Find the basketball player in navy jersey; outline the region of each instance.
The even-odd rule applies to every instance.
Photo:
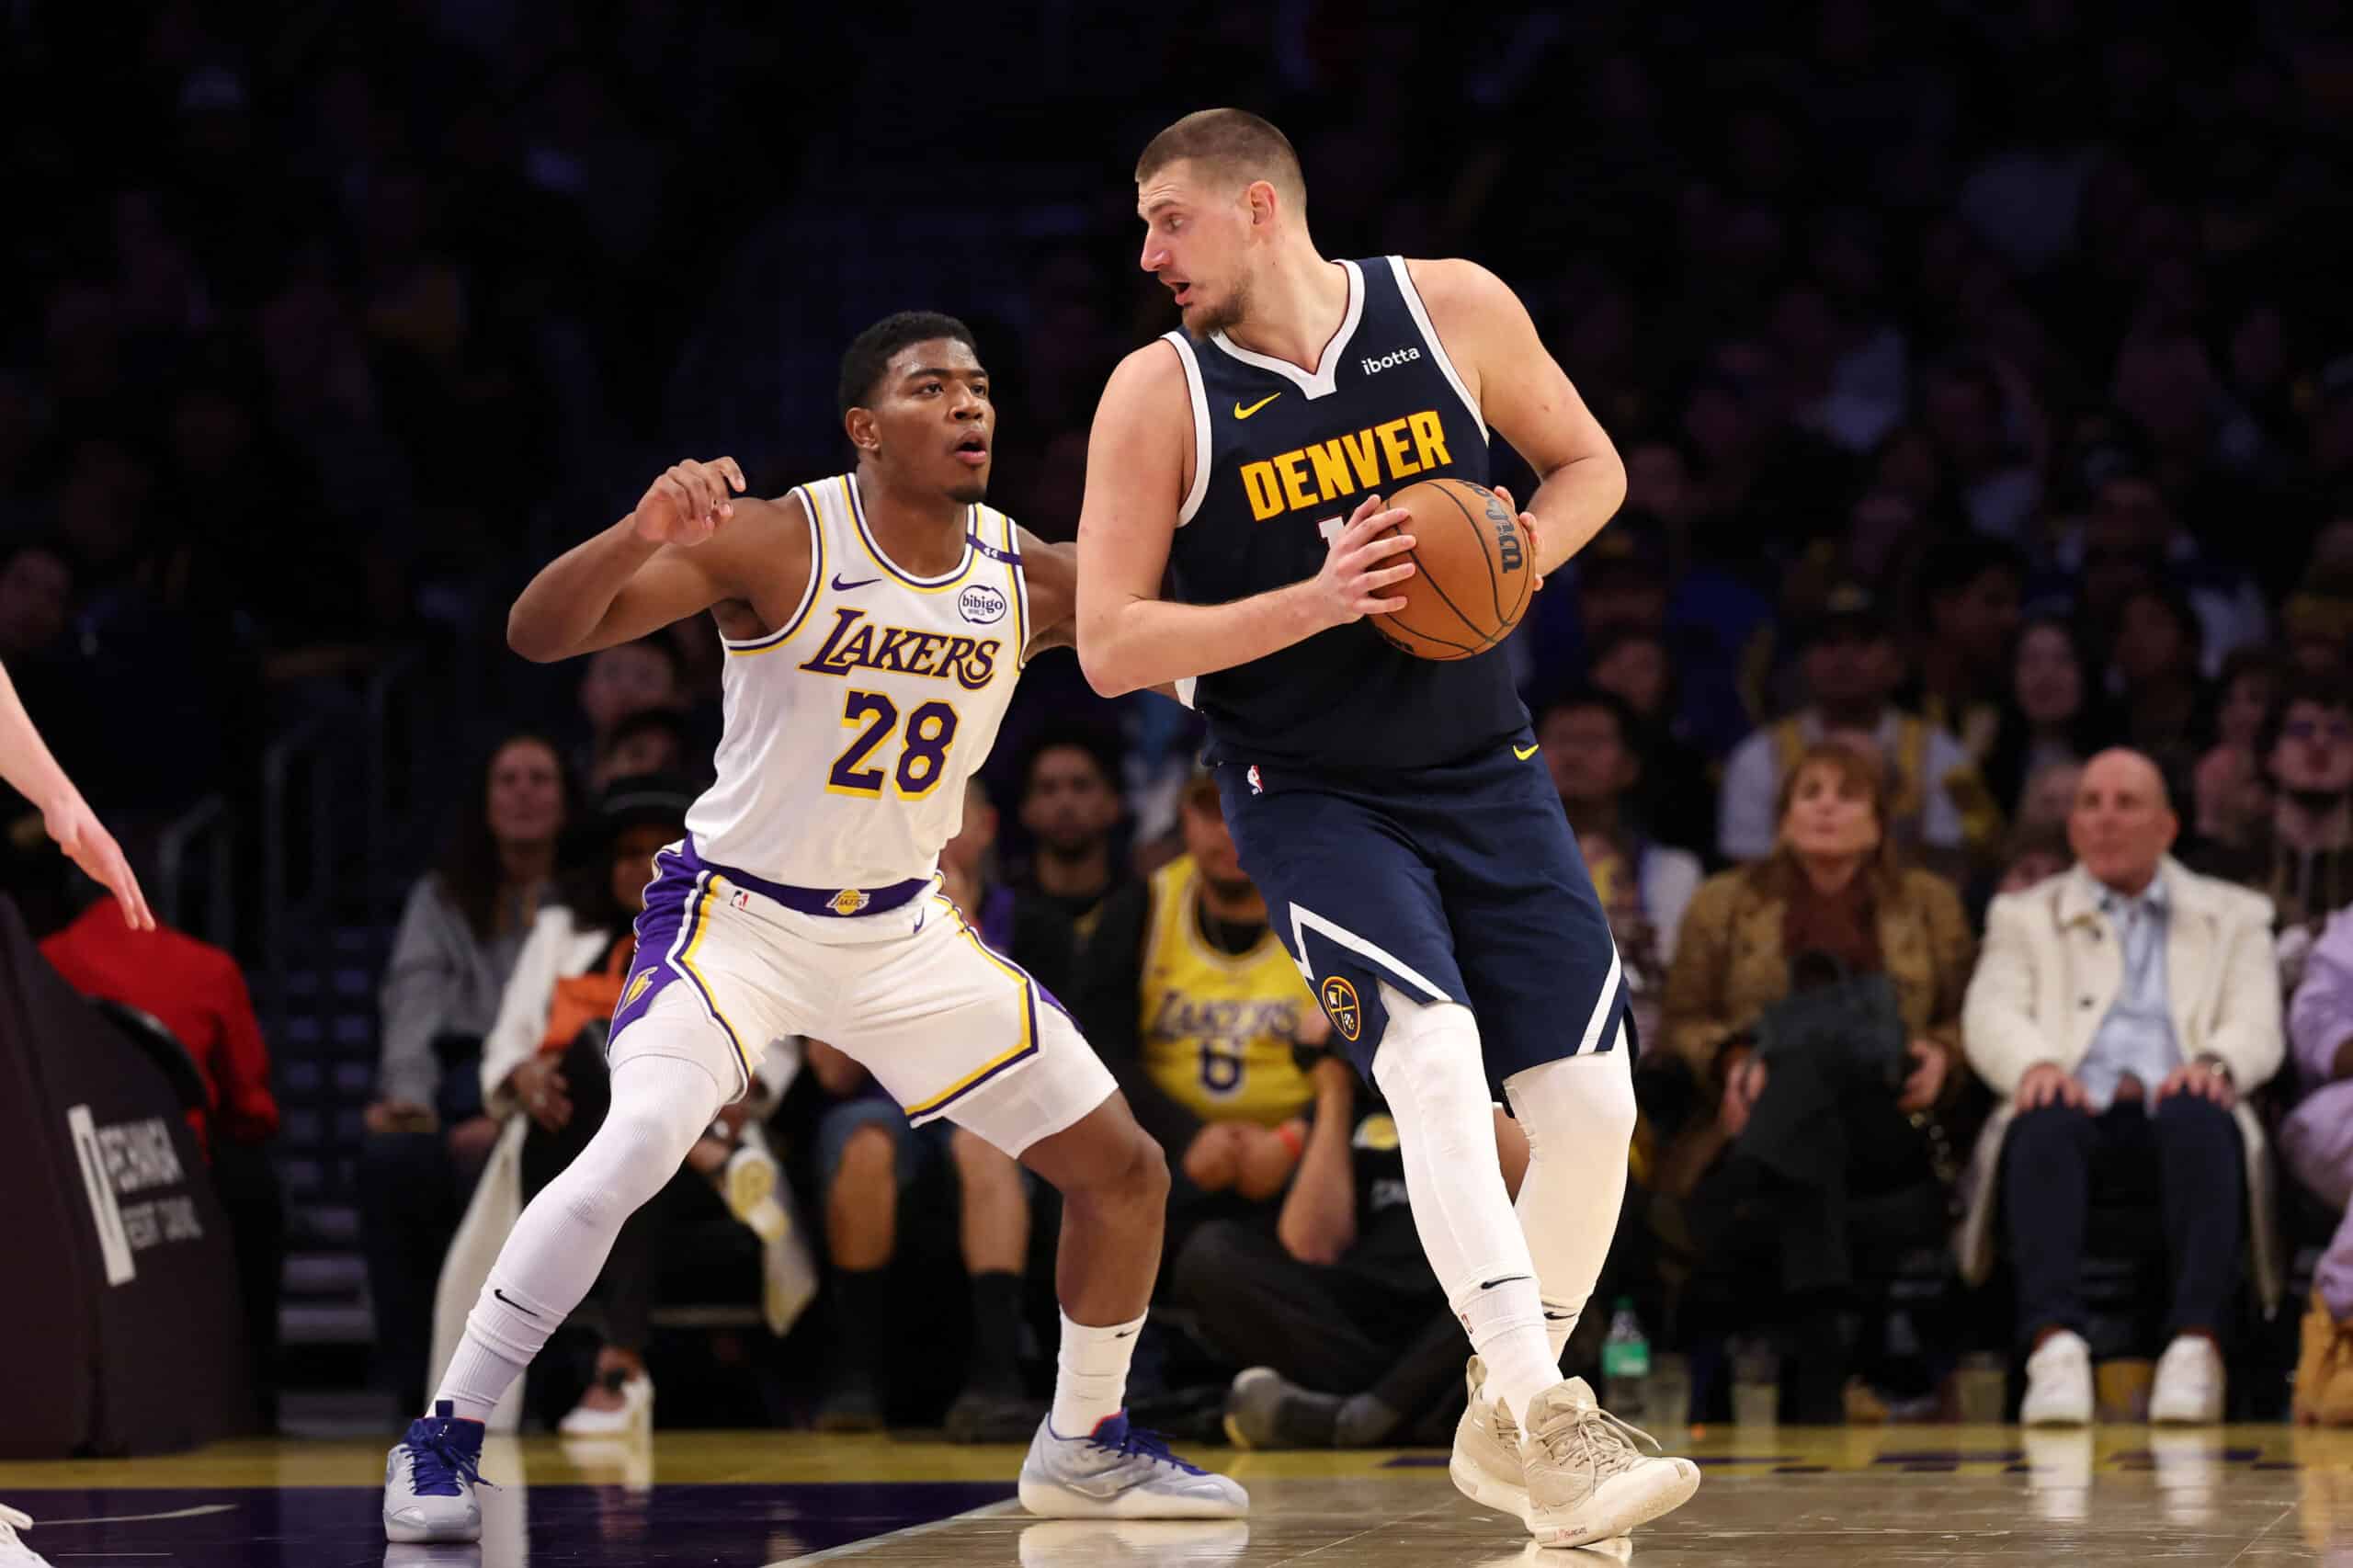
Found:
[[[1626,484],[1619,458],[1506,285],[1470,261],[1325,260],[1310,239],[1300,162],[1279,130],[1239,109],[1189,115],[1152,140],[1136,168],[1144,267],[1173,291],[1185,328],[1128,356],[1106,386],[1091,437],[1078,558],[1078,649],[1091,684],[1108,696],[1176,681],[1207,718],[1224,811],[1246,869],[1341,1040],[1394,1110],[1418,1233],[1476,1351],[1450,1472],[1467,1495],[1521,1518],[1545,1547],[1612,1538],[1687,1501],[1699,1479],[1689,1460],[1646,1457],[1582,1381],[1562,1379],[1558,1354],[1597,1280],[1620,1209],[1634,1115],[1622,968],[1500,651],[1444,663],[1417,660],[1386,643],[1365,618],[1404,607],[1390,592],[1415,570],[1383,495],[1424,477],[1488,481],[1488,428],[1499,431],[1542,478],[1525,515],[1539,576],[1573,557],[1619,507]],[[1490,1106],[1500,1091],[1527,1131],[1532,1153],[1516,1216],[1495,1155]]]

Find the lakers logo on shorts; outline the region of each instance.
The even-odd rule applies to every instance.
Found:
[[[1353,984],[1346,977],[1333,976],[1324,980],[1319,989],[1319,1001],[1334,1027],[1347,1042],[1354,1043],[1359,1037],[1363,1025],[1358,995]]]
[[[836,915],[847,917],[859,914],[870,902],[870,895],[863,890],[845,889],[836,893],[829,902],[829,907]]]

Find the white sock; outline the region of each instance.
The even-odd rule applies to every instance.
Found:
[[[1099,1327],[1078,1324],[1064,1312],[1062,1316],[1056,1384],[1049,1425],[1058,1437],[1074,1437],[1090,1434],[1103,1419],[1118,1414],[1123,1407],[1125,1384],[1137,1336],[1146,1318],[1141,1315],[1129,1323]]]
[[[1390,1019],[1374,1061],[1374,1075],[1396,1121],[1413,1218],[1433,1271],[1487,1366],[1489,1392],[1504,1397],[1516,1416],[1522,1416],[1537,1393],[1560,1381],[1557,1358],[1548,1347],[1534,1261],[1505,1185],[1496,1151],[1492,1103],[1475,1021],[1466,1006],[1415,1001],[1383,982],[1380,992]]]
[[[716,1112],[723,1092],[707,1070],[678,1057],[642,1055],[626,1059],[613,1069],[611,1109],[581,1154],[537,1195],[516,1221],[469,1316],[464,1337],[443,1375],[433,1402],[449,1401],[459,1418],[486,1421],[501,1396],[597,1281],[623,1221],[666,1184]],[[642,1029],[654,1024],[649,1017],[631,1026]]]
[[[1516,1210],[1539,1278],[1548,1338],[1555,1365],[1598,1280],[1620,1220],[1627,1180],[1627,1153],[1636,1120],[1627,1036],[1621,1025],[1613,1050],[1565,1058],[1516,1074],[1504,1086],[1529,1147],[1529,1159]]]

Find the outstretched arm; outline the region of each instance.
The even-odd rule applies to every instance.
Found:
[[[119,845],[97,817],[56,760],[28,716],[4,666],[0,666],[0,775],[42,813],[44,829],[75,864],[115,896],[132,929],[152,930],[155,923],[142,892]]]
[[[1389,559],[1413,548],[1412,536],[1375,537],[1409,517],[1370,495],[1333,540],[1323,570],[1306,581],[1218,606],[1171,603],[1158,597],[1186,486],[1191,434],[1188,401],[1174,350],[1156,343],[1129,355],[1108,383],[1092,429],[1077,551],[1077,648],[1088,680],[1099,694],[1112,697],[1246,664],[1362,616],[1403,608],[1404,602],[1381,593],[1412,574],[1412,564]]]
[[[1619,510],[1627,486],[1622,463],[1609,438],[1540,337],[1525,305],[1504,281],[1475,263],[1454,259],[1410,262],[1407,266],[1441,342],[1477,401],[1486,423],[1506,438],[1540,478],[1524,515],[1532,518],[1538,575],[1548,576],[1579,551]]]

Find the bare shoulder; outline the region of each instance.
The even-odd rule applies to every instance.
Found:
[[[1494,310],[1525,310],[1515,292],[1494,272],[1474,261],[1459,258],[1409,259],[1404,263],[1415,288],[1437,324],[1448,318],[1469,321]]]
[[[1101,402],[1101,413],[1132,420],[1147,420],[1156,417],[1172,421],[1186,417],[1190,397],[1178,350],[1165,339],[1156,339],[1124,355],[1107,381]]]

